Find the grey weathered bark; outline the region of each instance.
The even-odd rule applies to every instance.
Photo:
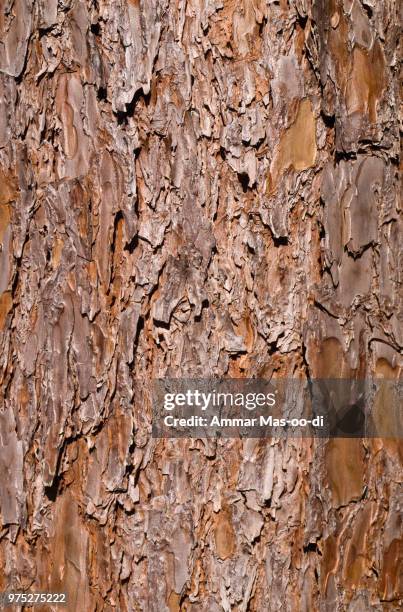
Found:
[[[68,590],[70,610],[396,610],[402,607],[402,446],[397,440],[270,441],[154,440],[150,439],[150,378],[168,376],[290,376],[399,377],[402,363],[402,296],[401,211],[398,199],[399,145],[399,3],[394,0],[176,0],[14,1],[2,2],[0,62],[0,261],[0,420],[1,588]]]

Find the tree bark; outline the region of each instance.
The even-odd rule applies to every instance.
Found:
[[[2,2],[0,61],[0,559],[0,589],[68,591],[68,610],[172,611],[399,610],[403,604],[402,475],[403,450],[400,440],[156,440],[151,437],[151,379],[167,377],[380,377],[399,378],[402,365],[402,225],[399,198],[399,4],[394,0],[126,0]]]

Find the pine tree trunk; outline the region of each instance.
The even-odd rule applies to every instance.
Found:
[[[403,447],[399,440],[159,440],[151,438],[151,379],[166,377],[399,377],[402,363],[402,291],[401,212],[398,199],[399,145],[398,2],[394,0],[91,0],[12,0],[2,3],[0,61],[0,564],[0,590],[68,591],[68,610],[193,611],[399,610],[403,601],[402,478]]]

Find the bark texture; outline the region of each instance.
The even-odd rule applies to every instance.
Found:
[[[269,441],[151,440],[150,381],[152,377],[400,376],[402,361],[402,225],[399,198],[399,4],[397,0],[2,0],[0,60],[0,564],[0,587],[68,591],[69,610],[170,611],[280,611],[345,610],[360,612],[402,609],[403,588],[402,491],[403,445],[397,440]],[[381,403],[376,414],[384,419]]]

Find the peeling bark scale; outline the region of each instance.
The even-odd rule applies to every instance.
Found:
[[[150,380],[165,377],[289,377],[400,378],[403,360],[403,299],[402,212],[399,196],[399,78],[401,5],[395,0],[3,0],[0,25],[0,590],[67,591],[69,610],[163,611],[370,611],[403,609],[403,445],[398,439],[268,440],[159,440],[151,438]]]

